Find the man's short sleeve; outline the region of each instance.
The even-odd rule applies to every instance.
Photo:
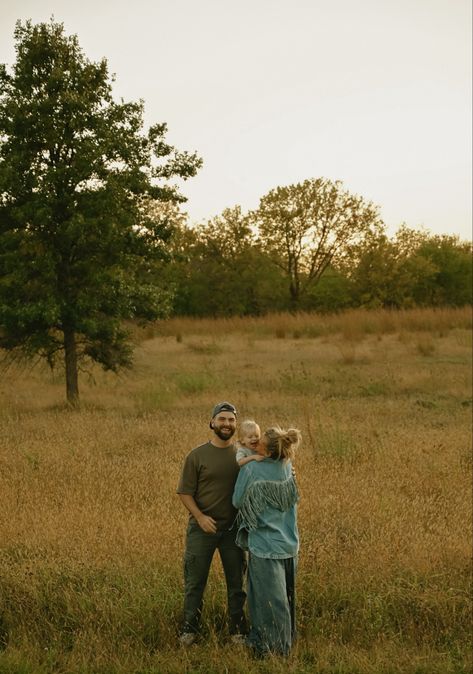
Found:
[[[186,458],[184,464],[181,474],[177,489],[177,494],[189,494],[194,496],[197,490],[198,476],[198,469],[195,452],[191,452]]]

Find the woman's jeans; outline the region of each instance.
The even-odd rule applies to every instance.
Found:
[[[260,655],[272,653],[288,655],[295,637],[295,579],[297,563],[297,558],[275,559],[258,558],[250,553],[248,567],[248,605],[251,628],[248,639],[249,645]]]
[[[185,591],[184,608],[184,631],[197,632],[199,628],[203,602],[203,597],[214,552],[218,548],[226,580],[229,622],[229,630],[231,634],[244,633],[248,630],[243,608],[246,597],[243,586],[246,569],[246,559],[245,554],[235,543],[236,528],[211,534],[206,533],[194,522],[189,522],[186,538],[186,546],[184,560],[184,587]]]

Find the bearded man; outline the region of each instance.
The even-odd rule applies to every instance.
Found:
[[[236,430],[237,410],[231,403],[221,402],[214,406],[210,422],[211,436],[207,442],[193,449],[186,457],[177,490],[180,499],[189,512],[184,559],[184,623],[180,638],[181,645],[189,646],[195,642],[199,634],[204,593],[214,552],[218,549],[224,571],[227,589],[229,631],[234,643],[243,640],[248,628],[243,609],[246,596],[243,586],[246,567],[245,553],[235,543],[236,531],[235,520],[237,512],[232,504],[232,496],[239,469],[232,440]]]

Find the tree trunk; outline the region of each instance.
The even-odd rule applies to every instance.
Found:
[[[289,289],[290,291],[290,302],[291,312],[295,313],[298,309],[300,296],[299,285],[293,281],[291,281]]]
[[[78,374],[76,339],[74,329],[65,328],[64,331],[65,367],[66,375],[66,393],[68,403],[72,406],[77,407],[79,403]]]

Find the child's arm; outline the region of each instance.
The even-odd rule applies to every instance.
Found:
[[[247,464],[249,462],[253,460],[258,461],[263,461],[265,457],[261,455],[257,454],[248,456],[244,457],[240,458],[242,459],[237,460],[237,462],[240,467]]]

